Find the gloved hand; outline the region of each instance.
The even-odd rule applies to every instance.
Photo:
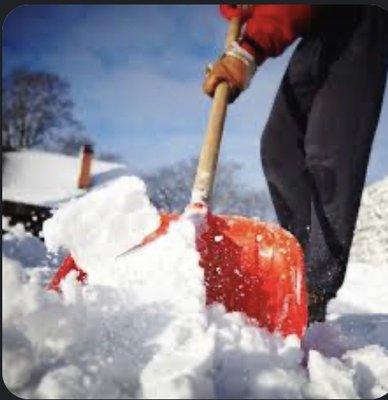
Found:
[[[237,98],[240,93],[248,87],[253,76],[256,70],[256,64],[253,56],[235,42],[233,42],[229,49],[212,65],[208,67],[203,84],[203,91],[212,98],[219,83],[224,81],[228,83],[230,90],[229,102],[233,102]]]

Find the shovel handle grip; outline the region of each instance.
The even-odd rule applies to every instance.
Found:
[[[204,141],[201,150],[196,175],[194,181],[191,198],[191,203],[202,203],[209,204],[211,199],[212,191],[219,153],[223,130],[226,115],[229,96],[229,85],[225,82],[221,82],[217,87],[215,91],[209,117]],[[226,46],[237,39],[240,31],[240,22],[238,18],[233,18],[230,22],[225,42]]]

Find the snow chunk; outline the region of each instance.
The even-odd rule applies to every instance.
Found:
[[[151,204],[146,195],[146,188],[143,182],[135,177],[122,177],[105,187],[91,192],[79,199],[74,199],[56,211],[53,217],[44,223],[43,231],[47,247],[52,251],[62,247],[70,251],[77,263],[89,273],[91,266],[95,268],[107,263],[131,247],[141,242],[144,237],[156,229],[159,225],[159,217],[157,211]]]
[[[358,397],[354,387],[353,380],[354,371],[345,367],[339,360],[333,358],[329,359],[325,359],[321,354],[316,351],[312,350],[309,356],[309,364],[308,368],[311,380],[307,388],[307,394],[313,398],[327,399],[325,398],[349,399],[353,399]]]

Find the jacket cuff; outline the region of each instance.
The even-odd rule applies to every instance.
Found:
[[[255,60],[257,66],[261,65],[266,59],[267,57],[261,47],[251,39],[248,35],[244,34],[240,40],[239,41],[239,45],[245,50],[253,56]]]

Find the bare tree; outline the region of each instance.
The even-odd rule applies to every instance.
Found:
[[[73,132],[66,135],[61,135],[55,138],[55,141],[48,146],[45,146],[46,149],[50,151],[58,152],[63,154],[77,156],[79,153],[83,145],[92,145],[94,148],[95,146],[94,140],[89,136],[81,132]],[[95,154],[95,159],[111,162],[117,162],[115,163],[123,162],[123,159],[121,155],[112,151],[100,151]]]
[[[73,112],[74,105],[69,94],[70,84],[56,74],[45,72],[36,72],[23,69],[16,69],[7,77],[3,81],[2,132],[3,147],[16,149],[33,147],[43,145],[49,141],[55,132],[68,127],[80,127],[80,123],[74,119]]]
[[[54,150],[67,155],[77,155],[79,152],[81,147],[86,144],[94,145],[93,140],[88,136],[84,134],[80,133],[69,133],[71,134],[58,136],[53,144],[50,149]]]
[[[235,214],[256,217],[265,220],[274,220],[274,215],[272,206],[268,195],[266,191],[262,190],[255,191],[248,188],[241,183],[238,177],[241,167],[238,163],[230,162],[226,162],[218,166],[214,189],[213,204],[213,209],[215,213]],[[188,161],[181,161],[169,166],[160,168],[153,173],[142,176],[147,185],[148,194],[156,207],[164,211],[171,212],[181,212],[188,203],[190,199],[191,188],[195,173],[197,164],[197,160],[193,159]]]
[[[112,151],[101,151],[97,154],[96,158],[104,161],[113,162],[122,162],[123,160],[121,155]]]

